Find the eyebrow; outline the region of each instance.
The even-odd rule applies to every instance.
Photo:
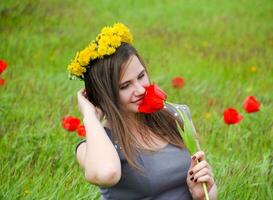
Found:
[[[125,81],[119,85],[121,86],[125,84],[130,82],[132,80],[129,80]],[[143,69],[138,75],[138,76],[145,72],[145,69]]]

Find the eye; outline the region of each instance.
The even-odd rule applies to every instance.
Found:
[[[138,78],[139,79],[143,78],[145,75],[145,73],[141,74]]]
[[[128,88],[129,84],[125,85],[121,87],[120,86],[120,90],[122,90]]]

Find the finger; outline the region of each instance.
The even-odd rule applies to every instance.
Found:
[[[100,114],[102,113],[102,110],[98,107],[96,106],[95,108],[97,113]]]
[[[87,96],[87,92],[85,88],[84,88],[82,92],[82,94],[86,97]]]
[[[205,159],[205,153],[203,151],[199,151],[195,153],[192,157],[193,160],[196,160],[201,161]]]
[[[191,163],[188,173],[190,175],[191,175],[195,172],[192,171],[194,166],[198,163],[196,162],[198,158],[201,159],[199,158],[204,158],[204,152],[203,151],[199,151],[197,152],[193,155],[191,157]]]
[[[87,93],[85,88],[84,87],[81,91],[82,96],[87,97]]]
[[[193,174],[195,174],[201,170],[201,169],[205,168],[209,168],[208,163],[207,164],[206,160],[204,160],[200,162],[195,165],[192,169]]]
[[[101,109],[99,107],[95,107],[96,113],[97,118],[100,120],[101,120],[103,114]]]
[[[77,92],[81,93],[85,91],[85,88],[82,88]]]
[[[77,93],[78,98],[80,96],[81,96],[84,90],[84,88],[81,88]]]
[[[209,186],[210,185],[213,185],[214,181],[212,177],[208,175],[204,175],[206,176],[202,176],[197,179],[194,180],[194,183],[198,183],[207,182]]]
[[[194,174],[193,169],[196,164],[197,164],[196,160],[196,156],[193,155],[191,158],[191,162],[188,172],[188,178],[192,178],[189,176],[192,176]]]
[[[78,98],[82,98],[87,99],[87,94],[85,88],[82,88],[82,89],[78,91]]]
[[[194,180],[195,180],[203,176],[208,175],[212,177],[212,175],[211,171],[207,168],[204,168],[202,169],[196,173],[192,176]]]

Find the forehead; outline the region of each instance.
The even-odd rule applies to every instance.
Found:
[[[123,68],[121,72],[121,81],[129,78],[132,78],[137,75],[143,70],[144,70],[144,68],[137,56],[134,55],[130,57],[128,61],[123,67]]]

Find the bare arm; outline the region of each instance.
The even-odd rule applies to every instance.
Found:
[[[78,93],[78,101],[80,109],[84,117],[83,121],[85,126],[86,132],[86,141],[79,146],[77,150],[77,159],[81,167],[83,167],[85,173],[85,177],[87,181],[93,184],[104,186],[111,186],[116,184],[120,180],[121,174],[121,165],[120,160],[118,154],[116,150],[96,115],[95,109],[91,107],[92,105],[82,94],[82,89]],[[85,110],[88,109],[88,111]]]

